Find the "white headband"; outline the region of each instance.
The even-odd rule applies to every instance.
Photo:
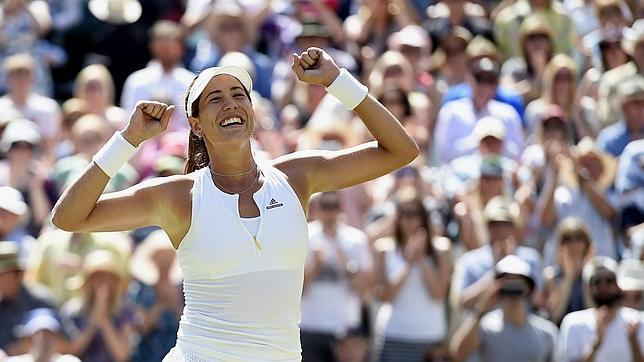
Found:
[[[227,66],[207,68],[200,73],[194,82],[188,95],[188,103],[186,109],[188,117],[192,117],[193,113],[192,106],[202,93],[212,78],[218,75],[225,74],[235,77],[242,85],[249,94],[252,89],[252,79],[248,73],[241,67],[233,65],[227,65]]]

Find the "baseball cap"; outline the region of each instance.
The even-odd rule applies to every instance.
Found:
[[[617,283],[620,288],[625,291],[644,291],[644,262],[634,259],[624,259],[619,265],[617,273]]]
[[[26,142],[34,146],[38,146],[41,141],[41,136],[37,125],[32,121],[25,119],[17,119],[9,122],[4,131],[0,140],[0,150],[5,153],[8,152],[12,145],[17,142]]]
[[[620,104],[630,101],[639,100],[644,100],[644,78],[640,75],[636,75],[626,80],[618,86],[618,97]]]
[[[54,333],[59,332],[63,329],[58,319],[54,310],[47,308],[38,308],[28,312],[22,325],[17,328],[17,335],[24,337],[32,336],[39,331],[43,330],[47,330]]]
[[[20,53],[9,56],[4,60],[3,65],[5,72],[10,72],[16,70],[22,69],[33,70],[35,66],[35,62],[33,57],[27,53]]]
[[[481,142],[480,141],[487,137],[493,137],[500,140],[504,140],[506,131],[505,126],[502,121],[495,117],[489,116],[481,118],[476,124],[473,133],[477,141]]]
[[[509,222],[515,224],[517,224],[519,220],[519,212],[518,205],[510,200],[502,196],[497,196],[488,201],[488,202],[485,206],[483,214],[487,223],[494,222]]]
[[[388,44],[390,49],[395,49],[400,46],[405,45],[413,47],[424,48],[429,47],[429,38],[426,31],[421,27],[417,25],[407,25],[399,31],[394,33],[390,36],[388,40]]]
[[[474,76],[482,74],[491,74],[498,77],[500,70],[498,65],[495,61],[488,57],[482,57],[482,58],[474,60],[470,68],[471,72]]]
[[[28,207],[24,200],[23,196],[20,191],[12,187],[8,186],[0,186],[0,209],[3,209],[13,214],[20,216],[24,215],[28,211]]]
[[[192,106],[204,90],[212,78],[218,75],[226,74],[235,77],[242,85],[249,94],[252,90],[252,79],[246,70],[239,66],[233,65],[221,66],[208,68],[202,71],[195,80],[192,87],[190,89],[188,97],[187,113],[189,117],[193,114]]]
[[[19,247],[17,243],[12,241],[0,241],[0,273],[1,273],[19,270],[24,270],[24,263],[21,259],[19,255]]]

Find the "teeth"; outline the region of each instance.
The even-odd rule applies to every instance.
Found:
[[[241,118],[237,117],[233,117],[226,119],[219,124],[222,126],[226,126],[230,124],[236,123],[237,124],[242,124],[242,122]]]

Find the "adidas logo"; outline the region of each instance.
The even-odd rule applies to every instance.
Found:
[[[279,203],[273,198],[271,198],[271,200],[266,208],[267,209],[271,209],[283,206],[283,203]]]

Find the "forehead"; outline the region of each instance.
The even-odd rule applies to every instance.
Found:
[[[204,90],[203,94],[207,94],[211,92],[218,91],[227,91],[233,88],[238,87],[244,89],[242,83],[238,79],[233,76],[226,74],[220,74],[215,76],[210,80],[208,84]]]

